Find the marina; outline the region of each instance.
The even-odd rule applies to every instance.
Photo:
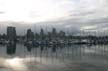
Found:
[[[25,67],[21,66],[20,71],[48,71],[48,70],[53,71],[71,71],[73,70],[78,71],[82,71],[80,70],[87,71],[91,70],[96,71],[100,71],[102,70],[107,71],[108,69],[108,62],[107,57],[108,49],[108,45],[73,45],[57,46],[36,46],[38,47],[25,46],[22,44],[15,44],[13,45],[7,45],[1,46],[0,44],[0,61],[2,58],[5,62],[5,60],[10,60],[18,62],[18,65],[25,65],[23,66]],[[15,71],[19,70],[17,63],[15,66],[9,65],[9,67],[8,68],[2,64],[2,65],[0,64],[1,67],[0,68],[3,67],[0,71]],[[24,64],[21,63],[23,62]],[[26,69],[27,67],[27,70]]]

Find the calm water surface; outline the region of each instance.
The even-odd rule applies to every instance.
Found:
[[[54,46],[48,46],[50,47],[44,46],[35,47],[29,46],[27,47],[22,44],[18,44],[14,45],[0,45],[0,71],[108,71],[108,45],[76,45]]]

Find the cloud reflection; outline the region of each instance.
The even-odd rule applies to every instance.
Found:
[[[48,58],[40,57],[42,58],[38,57],[27,57],[23,58],[17,57],[13,57],[15,58],[0,58],[0,70],[2,68],[6,69],[10,69],[12,71],[12,70],[15,71],[30,71],[29,68],[30,70],[29,64],[31,67],[32,63],[34,67],[36,68],[36,65],[39,69],[40,68],[44,66],[50,65],[51,67],[53,65],[54,66],[50,58]],[[60,61],[56,59],[54,62],[54,64],[59,65],[61,65],[62,64],[63,66],[62,62],[60,62]],[[46,61],[47,60],[49,61]],[[32,68],[33,68],[33,67],[32,66]],[[37,69],[35,69],[35,70],[36,70]]]

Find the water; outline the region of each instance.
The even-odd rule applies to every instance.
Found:
[[[1,46],[0,44],[0,71],[108,71],[108,45],[74,45],[56,46],[48,46],[50,47],[45,46],[33,47],[31,45],[27,47],[22,44],[17,44],[13,45],[5,45]]]

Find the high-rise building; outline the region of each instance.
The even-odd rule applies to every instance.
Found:
[[[66,35],[64,31],[60,31],[59,34],[60,39],[61,38],[65,38],[65,34]]]
[[[56,28],[53,28],[52,31],[52,37],[53,39],[57,38],[57,33]]]
[[[40,39],[43,40],[45,36],[44,31],[45,30],[41,29],[40,34]]]
[[[28,29],[27,32],[27,40],[33,40],[34,36],[34,33],[30,30],[32,29]]]
[[[15,27],[10,26],[8,27],[7,28],[7,39],[11,41],[15,41],[16,39],[16,31]]]

